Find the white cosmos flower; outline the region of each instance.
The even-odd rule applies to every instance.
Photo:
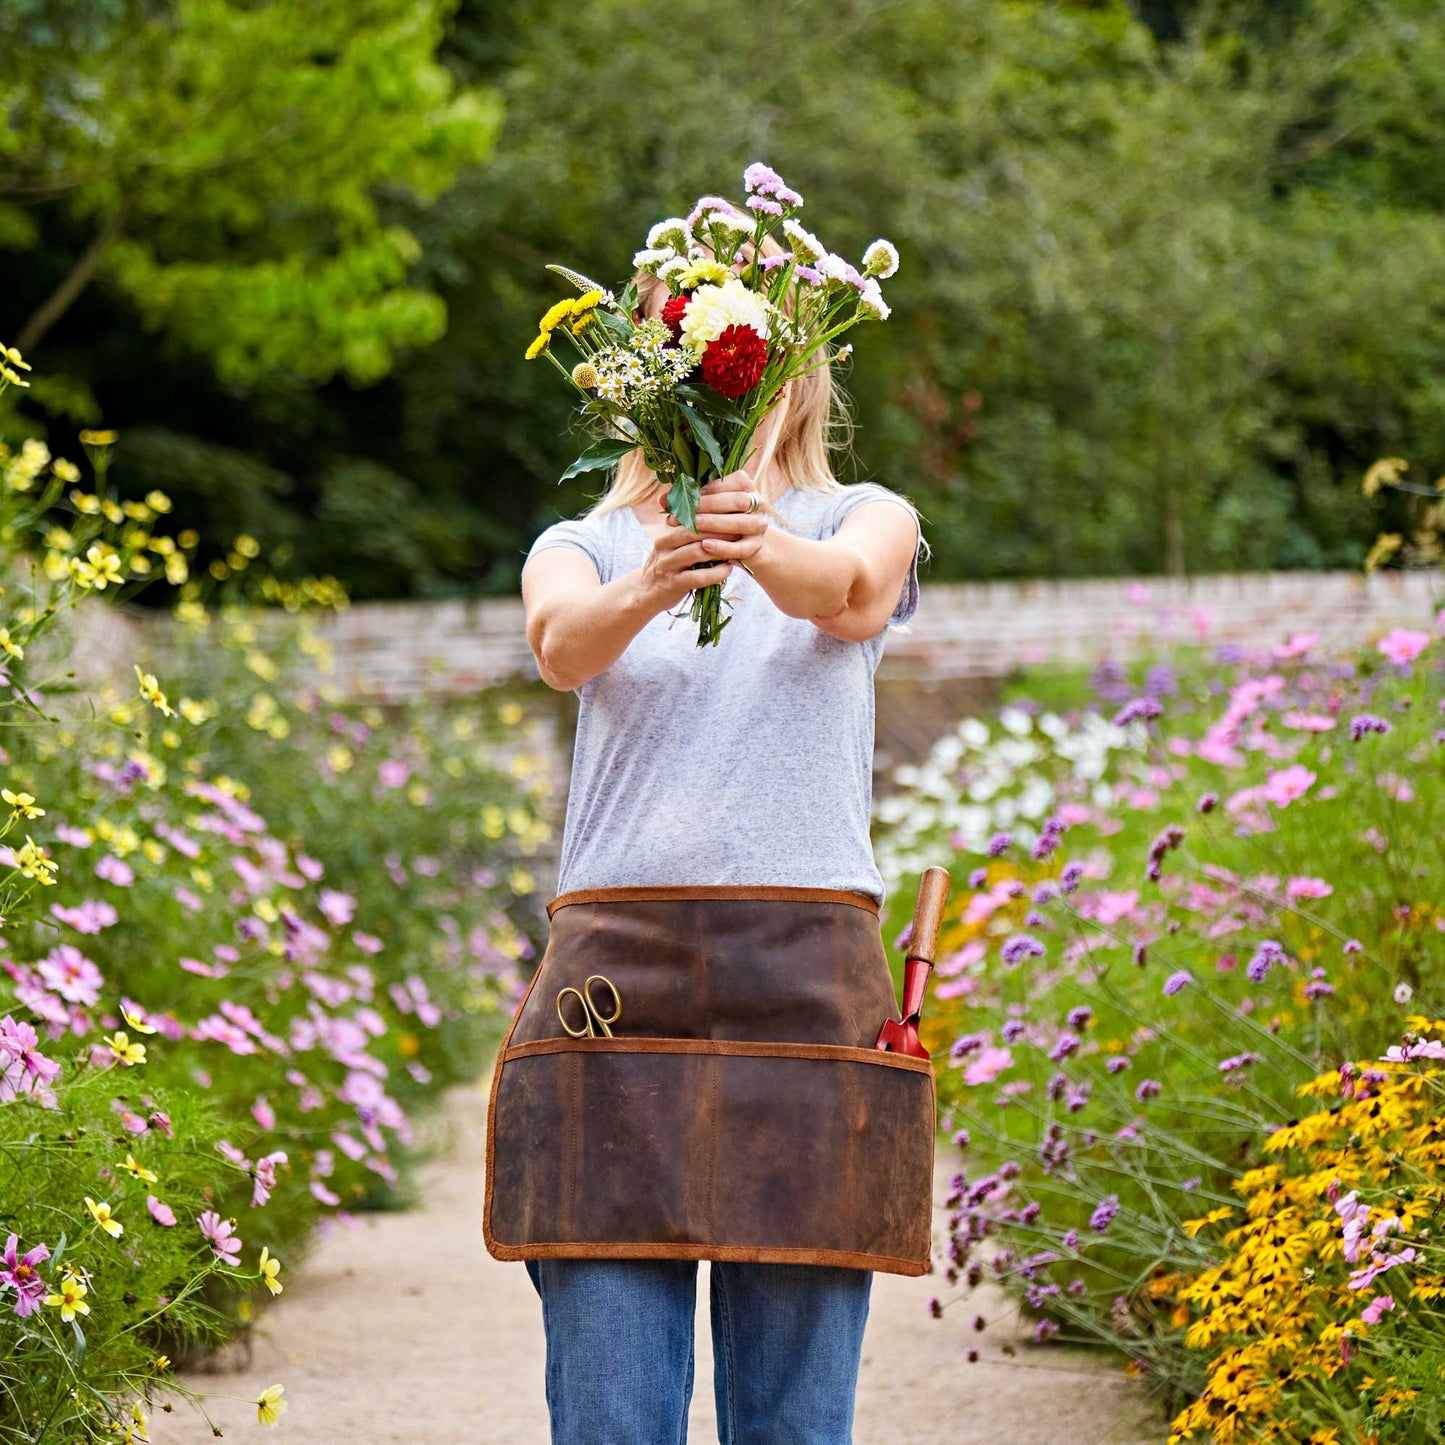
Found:
[[[705,284],[697,287],[680,324],[684,340],[697,351],[717,339],[727,327],[734,325],[749,326],[765,339],[769,336],[770,313],[767,301],[734,277],[721,285]]]
[[[872,242],[863,255],[863,271],[865,275],[876,276],[880,279],[887,279],[893,276],[898,269],[899,259],[897,249],[888,241],[881,238]]]

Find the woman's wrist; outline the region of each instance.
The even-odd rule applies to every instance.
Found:
[[[853,582],[853,570],[846,556],[813,540],[798,537],[771,526],[765,530],[759,549],[748,563],[754,579],[779,609],[788,615],[806,620],[834,615],[846,607]]]

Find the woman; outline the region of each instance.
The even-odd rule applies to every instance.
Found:
[[[779,958],[837,914],[862,943],[839,955],[862,999],[814,1052],[867,1044],[894,1000],[875,915],[885,896],[869,840],[874,711],[873,679],[888,624],[905,624],[917,608],[921,530],[913,504],[877,484],[840,485],[828,461],[840,403],[827,365],[791,382],[763,426],[749,468],[704,486],[694,532],[666,515],[663,487],[635,453],[624,460],[607,494],[584,518],[552,524],[534,541],[521,577],[528,639],[545,682],[581,695],[556,902],[608,895],[641,899],[653,955],[696,959],[694,979],[721,979],[729,932],[751,929],[733,964],[774,948]],[[871,1258],[802,1227],[791,1249],[696,1246],[679,1231],[647,1258],[647,1246],[601,1245],[598,1257],[563,1257],[540,1245],[525,1264],[541,1298],[547,1344],[546,1387],[554,1443],[665,1445],[684,1439],[692,1385],[697,1258],[709,1258],[717,1411],[723,1445],[833,1445],[849,1441],[872,1270],[844,1265],[777,1260]],[[759,1115],[751,1156],[716,1180],[720,1218],[753,1208],[760,1231],[788,1204],[745,1187],[807,1143],[779,1148]],[[683,605],[692,589],[723,582],[733,619],[717,646],[699,648]],[[639,309],[656,317],[667,299],[666,285],[639,275]],[[646,1022],[629,974],[619,1030]],[[536,1009],[535,1048],[551,1048],[550,995]],[[662,1188],[641,1166],[635,1180],[637,1207]]]

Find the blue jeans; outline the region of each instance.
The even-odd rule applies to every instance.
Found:
[[[546,1391],[553,1445],[684,1445],[693,1386],[697,1263],[689,1260],[545,1259],[524,1261],[542,1302],[546,1347]],[[834,1266],[712,1262],[710,1308],[720,1445],[851,1445],[855,1393],[872,1278],[872,1272]]]

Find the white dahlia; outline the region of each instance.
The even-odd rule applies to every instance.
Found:
[[[749,326],[765,339],[769,337],[770,309],[765,299],[751,290],[735,276],[721,285],[705,284],[696,288],[681,322],[682,335],[685,342],[696,351],[700,351],[710,342],[717,339],[727,327],[735,325]]]

